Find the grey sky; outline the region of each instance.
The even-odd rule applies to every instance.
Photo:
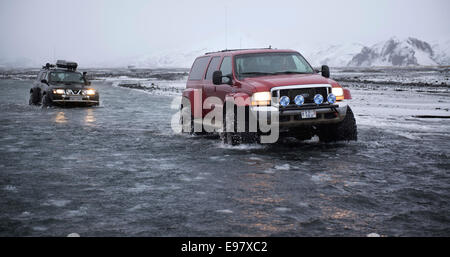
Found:
[[[113,67],[115,61],[142,55],[173,51],[184,52],[205,48],[213,49],[271,46],[281,48],[310,49],[319,44],[363,43],[370,44],[396,36],[400,38],[411,36],[428,41],[450,39],[449,19],[450,0],[385,0],[369,1],[365,0],[277,1],[211,1],[131,0],[125,1],[103,0],[0,0],[0,59],[28,58],[36,62],[52,59],[55,54],[57,58],[64,58],[76,60],[87,65],[96,63],[99,59],[110,62]]]

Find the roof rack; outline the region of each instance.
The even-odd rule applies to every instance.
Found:
[[[60,68],[67,69],[72,71],[76,71],[78,64],[75,62],[70,62],[63,60],[57,60],[56,65],[54,64],[46,63],[46,65],[42,66],[42,69],[50,70],[51,69],[57,67],[55,68]]]
[[[57,60],[56,65],[59,68],[66,68],[66,69],[75,71],[77,68],[78,64],[75,62],[70,62],[63,60]]]
[[[205,55],[214,53],[225,52],[237,51],[248,50],[257,50],[272,49],[272,47],[270,46],[266,48],[255,48],[239,49],[226,49],[218,51],[208,52],[205,53]]]

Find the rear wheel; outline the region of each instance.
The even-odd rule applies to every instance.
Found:
[[[357,127],[355,118],[353,113],[350,107],[347,107],[347,111],[344,120],[337,124],[326,125],[319,128],[319,132],[318,134],[320,141],[324,142],[347,141],[357,141]]]

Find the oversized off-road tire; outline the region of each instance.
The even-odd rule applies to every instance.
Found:
[[[319,131],[318,134],[320,141],[325,142],[348,141],[357,141],[357,127],[355,118],[353,113],[350,107],[347,107],[347,111],[344,120],[339,123],[327,125],[319,127]]]
[[[29,105],[39,105],[40,103],[40,95],[38,91],[39,90],[31,90],[30,93],[29,101]]]
[[[42,107],[50,107],[52,106],[52,102],[48,95],[49,94],[44,94],[42,98]]]
[[[245,144],[260,143],[260,137],[259,133],[255,132],[249,132],[249,110],[247,107],[245,110],[246,119],[245,120],[245,132],[238,132],[237,115],[237,108],[234,108],[234,116],[230,113],[224,112],[223,130],[220,134],[220,137],[223,143],[235,146],[236,145]],[[227,121],[228,123],[234,119],[234,127],[233,131],[227,131]]]

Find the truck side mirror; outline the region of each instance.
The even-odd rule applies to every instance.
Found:
[[[214,71],[213,74],[213,83],[214,85],[218,85],[222,84],[222,71],[218,70],[216,71]]]
[[[85,85],[91,85],[91,83],[92,82],[88,81],[87,76],[87,72],[83,72],[83,75],[82,75],[85,82]]]
[[[328,78],[330,77],[330,71],[328,66],[326,65],[322,65],[321,69],[321,73],[323,77]]]
[[[48,84],[48,81],[45,79],[43,79],[42,78],[41,83]]]
[[[222,72],[219,70],[213,72],[213,84],[215,85],[219,85],[224,84],[233,85],[232,76],[231,74],[223,76]],[[227,78],[228,79],[224,82],[223,78]]]

